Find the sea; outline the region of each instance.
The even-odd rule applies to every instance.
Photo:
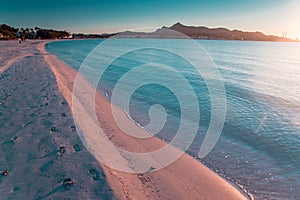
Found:
[[[46,50],[57,57],[76,70],[80,70],[87,62],[91,63],[88,68],[103,72],[96,87],[105,97],[111,100],[114,89],[126,74],[141,66],[147,67],[137,73],[131,73],[129,80],[121,90],[130,90],[142,81],[151,80],[150,82],[135,88],[129,99],[129,107],[118,106],[126,112],[131,120],[138,125],[146,128],[151,121],[149,111],[154,105],[163,107],[160,113],[165,115],[165,122],[160,130],[147,130],[151,133],[168,142],[175,136],[181,123],[182,105],[187,104],[191,101],[190,92],[187,88],[192,89],[196,97],[200,112],[196,136],[186,152],[193,156],[237,187],[255,199],[263,200],[267,199],[278,200],[300,200],[300,194],[300,43],[206,40],[170,39],[111,38],[111,45],[103,45],[107,40],[102,39],[57,41],[46,44]],[[207,83],[217,77],[224,87],[226,107],[219,108],[226,110],[224,124],[217,142],[213,149],[203,158],[198,157],[200,148],[212,120],[213,95]],[[199,60],[201,65],[202,58],[205,65],[209,64],[219,75],[218,77],[207,75],[205,69],[200,75],[190,60]],[[170,81],[170,76],[175,72],[185,78],[192,87],[183,87],[184,83],[175,75],[170,88],[162,84]],[[181,93],[185,100],[177,97],[177,92]],[[173,52],[183,52],[180,56]],[[189,55],[189,60],[182,55]],[[95,62],[88,62],[94,58]]]

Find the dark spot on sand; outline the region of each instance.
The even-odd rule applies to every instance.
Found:
[[[150,177],[144,176],[144,174],[138,174],[138,177],[141,181],[143,185],[144,185],[150,181]]]
[[[77,144],[73,146],[74,151],[77,152],[81,151],[81,146]]]
[[[63,186],[68,190],[72,187],[74,186],[75,182],[75,180],[70,179],[72,178],[68,178],[63,181]]]
[[[41,107],[48,106],[50,104],[46,103],[41,105],[39,106]]]
[[[11,142],[14,143],[15,143],[15,142],[18,138],[19,137],[15,136],[11,138]]]
[[[14,187],[13,190],[13,192],[16,192],[20,190],[20,188],[18,187]]]
[[[58,131],[57,127],[51,127],[50,130],[52,132],[57,132]]]
[[[72,131],[76,131],[76,126],[72,126],[70,127]]]
[[[66,147],[62,146],[63,147],[59,147],[58,151],[61,155],[62,154],[66,153]]]
[[[60,103],[63,105],[65,105],[68,104],[64,101]]]
[[[99,179],[99,173],[94,169],[90,169],[89,172],[90,176],[91,174],[94,181],[100,180]]]
[[[63,117],[66,117],[66,114],[65,113],[61,113],[62,118]]]
[[[51,113],[48,113],[47,116],[50,117],[54,114]]]

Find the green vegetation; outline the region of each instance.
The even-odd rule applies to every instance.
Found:
[[[5,24],[1,24],[3,25],[0,25],[0,39],[13,39],[17,38],[16,32],[19,30],[13,27],[11,27]]]
[[[36,38],[43,39],[60,39],[67,38],[71,36],[69,32],[65,31],[60,31],[49,29],[42,29],[37,27],[35,28],[36,32]]]
[[[1,24],[3,25],[0,25],[0,40],[7,40],[19,38],[24,39],[59,39],[68,38],[72,35],[69,32],[65,31],[60,31],[49,29],[44,29],[36,27],[34,29],[30,28],[17,28],[11,27],[5,24]]]
[[[77,39],[84,39],[103,38],[107,38],[112,36],[115,34],[84,34],[82,33],[72,34],[69,32],[65,31],[61,31],[50,29],[45,29],[37,27],[33,28],[17,28],[11,27],[5,24],[1,24],[3,25],[0,25],[0,40],[8,40],[15,39],[19,38],[23,40],[28,39],[72,39],[70,38]]]

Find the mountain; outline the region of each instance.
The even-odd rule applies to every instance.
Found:
[[[210,28],[202,26],[197,27],[193,26],[186,26],[180,23],[176,23],[170,27],[165,27],[160,28],[155,31],[150,33],[138,32],[134,32],[126,31],[118,34],[116,37],[124,37],[129,38],[127,37],[138,38],[190,38],[196,39],[219,40],[236,40],[257,41],[272,41],[289,42],[293,42],[297,40],[270,35],[266,35],[260,32],[246,32],[238,30],[231,30],[224,28]]]

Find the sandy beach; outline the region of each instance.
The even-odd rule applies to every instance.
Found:
[[[44,60],[43,56],[36,48],[38,41],[29,41],[19,44],[18,41],[0,41],[0,47],[0,132],[0,199],[112,199],[113,195],[105,180],[105,175],[95,159],[83,146],[76,132],[74,124],[70,110],[64,98],[59,91],[56,83],[56,79],[51,70]],[[73,184],[63,183],[69,178],[75,183]],[[5,176],[1,174],[5,171],[9,173]]]
[[[5,169],[9,172],[7,176],[0,176],[0,195],[5,199],[23,197],[27,194],[26,199],[62,199],[66,198],[75,199],[169,199],[209,199],[240,200],[248,198],[232,185],[195,159],[185,154],[172,164],[160,170],[147,173],[128,173],[115,170],[96,160],[84,147],[79,138],[75,128],[70,107],[72,107],[72,93],[76,72],[53,55],[48,54],[45,49],[45,42],[26,42],[20,45],[15,41],[0,43],[0,45],[13,46],[10,54],[0,53],[0,84],[0,115],[1,131],[0,166],[1,174]],[[147,152],[165,146],[164,142],[154,137],[147,139],[139,139],[126,135],[116,124],[112,116],[110,102],[98,92],[96,96],[96,103],[95,107],[98,119],[109,141],[114,144],[125,149],[136,152]],[[103,149],[87,140],[88,148],[95,154]],[[119,112],[120,118],[124,124],[132,123],[120,109]],[[80,79],[82,85],[87,91],[94,90],[84,79]],[[97,137],[81,127],[86,138],[92,139]],[[136,161],[123,157],[120,153],[119,158],[126,164]],[[69,178],[75,183],[67,185],[62,183]],[[24,47],[22,51],[16,50]]]

